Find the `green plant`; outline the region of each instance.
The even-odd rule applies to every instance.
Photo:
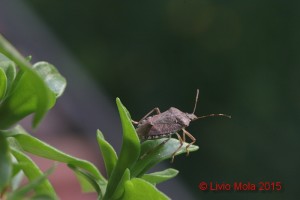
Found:
[[[172,168],[159,172],[145,174],[151,167],[164,160],[170,158],[179,145],[179,140],[171,139],[164,145],[159,145],[164,139],[146,141],[141,144],[131,121],[130,114],[117,97],[116,101],[121,120],[123,131],[123,141],[119,158],[111,145],[105,140],[103,135],[98,129],[97,138],[106,168],[107,180],[92,163],[69,155],[62,152],[29,134],[20,126],[16,124],[22,119],[30,114],[34,114],[32,126],[36,128],[48,110],[53,107],[57,99],[63,92],[67,82],[59,73],[54,66],[46,62],[40,62],[30,65],[30,57],[26,59],[17,52],[11,44],[0,35],[0,199],[14,200],[19,199],[54,199],[58,198],[47,176],[54,170],[55,166],[43,173],[25,153],[30,153],[42,157],[67,164],[76,174],[83,190],[87,192],[94,191],[98,192],[98,199],[110,200],[115,199],[169,199],[163,193],[156,189],[155,185],[176,176],[178,171]],[[19,184],[24,174],[29,181],[27,185],[20,187]],[[177,154],[186,153],[186,142]],[[193,151],[198,150],[197,146],[191,145],[188,150]],[[143,159],[139,158],[143,155]]]

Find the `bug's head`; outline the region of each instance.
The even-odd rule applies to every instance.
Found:
[[[197,89],[197,91],[196,95],[194,108],[192,113],[190,114],[187,113],[188,118],[192,121],[199,119],[200,119],[208,117],[222,116],[223,117],[231,118],[231,116],[230,115],[222,114],[211,114],[203,116],[198,117],[194,114],[196,110],[198,99],[199,93],[199,89]]]
[[[186,112],[186,116],[192,121],[199,119],[198,118],[195,114],[191,113],[193,114],[187,113]]]

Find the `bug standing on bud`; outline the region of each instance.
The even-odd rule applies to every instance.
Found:
[[[140,121],[136,122],[137,121],[131,121],[137,126],[136,131],[138,135],[141,140],[150,140],[168,137],[171,137],[171,135],[176,134],[180,143],[180,145],[172,155],[172,162],[174,161],[174,157],[186,141],[186,135],[192,140],[186,147],[187,156],[189,153],[189,146],[195,143],[196,141],[195,137],[184,128],[189,126],[190,122],[193,121],[204,118],[209,117],[219,116],[231,118],[231,116],[223,114],[211,114],[203,116],[197,117],[195,114],[199,93],[198,88],[197,91],[194,108],[192,113],[185,113],[174,107],[169,108],[167,111],[161,113],[159,108],[155,108],[143,117]],[[183,134],[182,137],[177,133],[182,130]],[[151,114],[156,113],[155,116]],[[163,142],[164,144],[167,140]]]

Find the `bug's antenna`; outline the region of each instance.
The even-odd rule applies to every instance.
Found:
[[[195,113],[198,100],[199,93],[199,89],[197,89],[196,95],[194,108],[192,114],[194,114]]]
[[[208,114],[210,115],[201,116],[196,118],[199,119],[209,117],[213,117],[218,116],[230,118],[232,117],[230,115],[222,114]]]

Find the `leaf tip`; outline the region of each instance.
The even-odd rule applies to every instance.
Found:
[[[100,139],[104,139],[104,136],[102,132],[98,129],[97,130],[97,137]]]

